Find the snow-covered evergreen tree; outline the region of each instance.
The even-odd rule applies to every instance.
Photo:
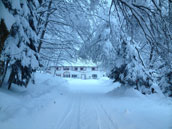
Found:
[[[38,60],[37,49],[35,45],[37,41],[37,33],[36,35],[37,27],[36,29],[37,22],[36,15],[37,15],[36,11],[36,7],[39,3],[37,1],[33,0],[17,0],[13,1],[7,0],[2,0],[1,3],[1,7],[4,9],[1,15],[1,20],[5,20],[5,24],[8,28],[9,24],[6,19],[13,20],[12,22],[13,22],[10,26],[9,30],[9,34],[4,43],[3,51],[1,56],[1,60],[5,61],[3,62],[9,62],[5,65],[9,66],[10,75],[9,78],[8,82],[9,84],[8,88],[10,88],[12,83],[16,83],[18,85],[23,86],[27,86],[28,83],[32,75],[32,73],[38,66],[39,65]],[[12,19],[8,19],[10,18],[11,15]],[[10,15],[5,15],[6,13]]]
[[[141,56],[139,54],[138,50],[138,46],[130,41],[124,40],[123,40],[119,46],[114,58],[114,66],[109,76],[111,78],[116,82],[116,81],[121,83],[123,85],[121,86],[129,87],[133,87],[138,90],[145,94],[151,93],[152,88],[151,87],[154,81],[148,69],[146,69],[143,61]]]
[[[96,26],[93,34],[89,41],[86,42],[82,48],[80,52],[81,57],[86,58],[92,59],[95,62],[101,62],[103,67],[107,70],[110,75],[111,78],[122,83],[122,86],[134,87],[143,93],[147,94],[152,92],[154,82],[154,78],[152,75],[152,69],[148,67],[149,66],[145,63],[148,59],[149,58],[147,56],[143,56],[142,51],[142,47],[145,42],[145,38],[137,23],[138,22],[133,21],[132,25],[128,26],[129,22],[128,24],[122,16],[120,20],[121,21],[117,20],[119,15],[122,15],[120,14],[116,15],[112,15],[110,18],[111,22],[108,22],[109,18],[109,17],[105,16],[103,17],[104,19],[98,22],[99,26],[98,27]],[[131,33],[131,28],[135,28],[135,29],[132,35]],[[132,21],[132,17],[130,18]],[[105,14],[108,15],[110,14]],[[123,21],[122,23],[120,22]]]

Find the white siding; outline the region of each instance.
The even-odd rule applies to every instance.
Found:
[[[98,79],[106,75],[106,73],[102,71],[100,71],[98,67],[90,67],[82,66],[84,67],[80,66],[67,66],[69,67],[69,71],[66,67],[61,66],[57,66],[58,68],[57,70],[56,66],[49,68],[51,69],[51,73],[59,77],[69,77],[69,76],[65,75],[67,74],[71,74],[70,75],[70,78],[74,78],[87,79],[97,79],[95,78],[92,77],[96,75],[97,75],[97,78]],[[76,69],[77,67],[77,71]]]

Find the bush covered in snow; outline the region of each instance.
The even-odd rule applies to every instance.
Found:
[[[150,75],[146,71],[146,69],[140,60],[139,54],[137,51],[137,47],[132,43],[128,41],[123,41],[119,47],[115,57],[116,57],[115,59],[114,66],[109,75],[110,78],[115,80],[113,81],[115,82],[119,82],[123,85],[121,86],[132,87],[142,92],[144,94],[151,93],[151,87],[152,79]]]

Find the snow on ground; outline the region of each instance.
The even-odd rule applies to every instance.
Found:
[[[60,79],[51,75],[36,73],[36,83],[35,85],[31,84],[26,88],[13,85],[12,84],[12,88],[10,91],[5,88],[1,88],[0,91],[0,121],[3,122],[7,121],[12,118],[19,114],[17,113],[21,113],[17,111],[21,111],[26,112],[28,113],[33,112],[42,108],[52,101],[52,99],[58,97],[65,90],[66,90],[67,81],[65,80]],[[1,129],[1,123],[0,125],[0,129]]]
[[[131,89],[115,88],[120,86],[118,83],[114,84],[109,80],[105,78],[98,80],[61,79],[51,75],[36,73],[36,80],[37,80],[35,85],[30,84],[27,89],[13,86],[12,91],[8,91],[5,89],[0,89],[0,129],[172,129],[172,100],[156,94],[152,95],[144,96],[135,90]]]

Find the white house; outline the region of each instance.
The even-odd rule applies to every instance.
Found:
[[[105,77],[106,75],[107,74],[96,65],[96,64],[88,62],[82,63],[84,62],[78,62],[74,63],[64,63],[63,65],[59,66],[50,66],[47,72],[48,72],[55,75],[59,77],[67,78],[71,78],[86,79],[98,79],[102,77]]]

